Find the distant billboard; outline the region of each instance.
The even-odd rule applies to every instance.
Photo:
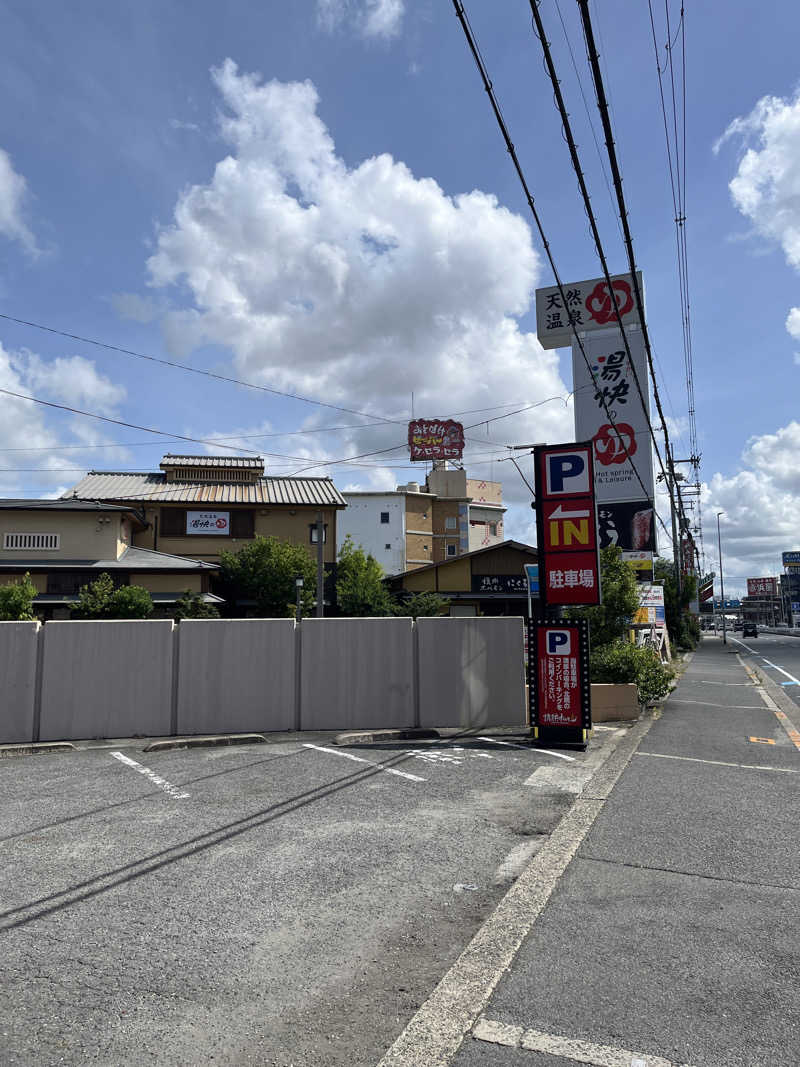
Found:
[[[574,343],[573,326],[582,333],[619,326],[613,300],[604,277],[567,283],[562,286],[564,299],[558,286],[536,289],[537,336],[544,349],[565,347]],[[623,327],[640,324],[631,273],[610,276]],[[636,274],[640,293],[643,298],[643,285],[641,273]]]
[[[186,535],[228,536],[230,532],[230,512],[214,511],[186,511]]]
[[[411,461],[418,461],[442,459],[448,460],[461,459],[464,447],[464,432],[462,424],[452,420],[430,419],[416,419],[408,423],[408,443]]]
[[[800,568],[800,551],[782,552],[782,563],[784,568]]]
[[[773,577],[764,577],[760,578],[747,578],[747,595],[751,597],[764,596],[773,596],[777,595],[777,578]]]
[[[602,503],[598,505],[598,533],[601,549],[614,545],[626,552],[649,552],[651,557],[656,549],[656,531],[655,514],[652,502],[644,500],[615,503]]]

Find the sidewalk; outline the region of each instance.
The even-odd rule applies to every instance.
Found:
[[[589,832],[578,835],[579,845],[526,936],[455,1056],[428,1060],[463,1067],[571,1067],[576,1063],[613,1067],[767,1067],[794,1067],[800,1060],[800,754],[775,710],[768,707],[739,657],[715,639],[705,639],[657,721],[647,728],[629,762],[607,794],[583,795]]]

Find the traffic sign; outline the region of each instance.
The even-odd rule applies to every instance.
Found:
[[[537,536],[541,584],[540,599],[545,607],[595,605],[600,603],[599,556],[594,495],[593,449],[591,441],[564,445],[538,446],[534,449],[536,488]]]
[[[531,596],[539,596],[539,569],[538,564],[525,564],[524,568],[528,584],[528,591]]]

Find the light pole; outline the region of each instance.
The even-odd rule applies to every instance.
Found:
[[[304,580],[303,576],[299,575],[295,577],[296,599],[296,621],[299,625],[302,619],[302,595],[304,584]]]
[[[723,634],[723,643],[727,644],[726,629],[725,604],[724,591],[723,568],[721,543],[720,524],[720,517],[725,511],[721,511],[717,513],[718,544],[720,567],[720,582],[721,590],[722,612]]]

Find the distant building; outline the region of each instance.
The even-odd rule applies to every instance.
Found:
[[[504,542],[406,572],[386,579],[386,584],[393,594],[401,596],[425,592],[434,592],[450,599],[450,616],[527,616],[528,594],[524,566],[538,562],[537,548],[509,539]]]
[[[163,550],[216,564],[221,550],[236,551],[259,535],[271,535],[305,547],[316,559],[317,513],[322,512],[325,564],[334,564],[337,538],[337,514],[347,503],[329,478],[265,477],[263,458],[254,457],[178,455],[164,455],[159,472],[126,473],[110,471],[92,471],[64,495],[64,499],[101,501],[138,508],[146,523],[134,532],[135,547]]]
[[[222,603],[221,598],[209,592],[209,577],[219,569],[213,564],[136,546],[135,539],[146,534],[146,520],[139,508],[79,500],[0,500],[0,585],[16,582],[28,571],[38,591],[34,604],[37,615],[45,619],[66,619],[78,599],[80,588],[108,572],[116,586],[137,585],[149,591],[154,602],[156,615],[171,615],[175,603],[186,590],[199,593],[207,603]]]
[[[348,508],[338,517],[338,548],[347,536],[374,556],[387,574],[397,574],[434,563],[456,558],[476,549],[490,547],[503,541],[503,519],[506,508],[502,504],[502,483],[467,478],[466,471],[442,466],[433,468],[423,487],[414,481],[385,492],[357,491],[343,493]]]

